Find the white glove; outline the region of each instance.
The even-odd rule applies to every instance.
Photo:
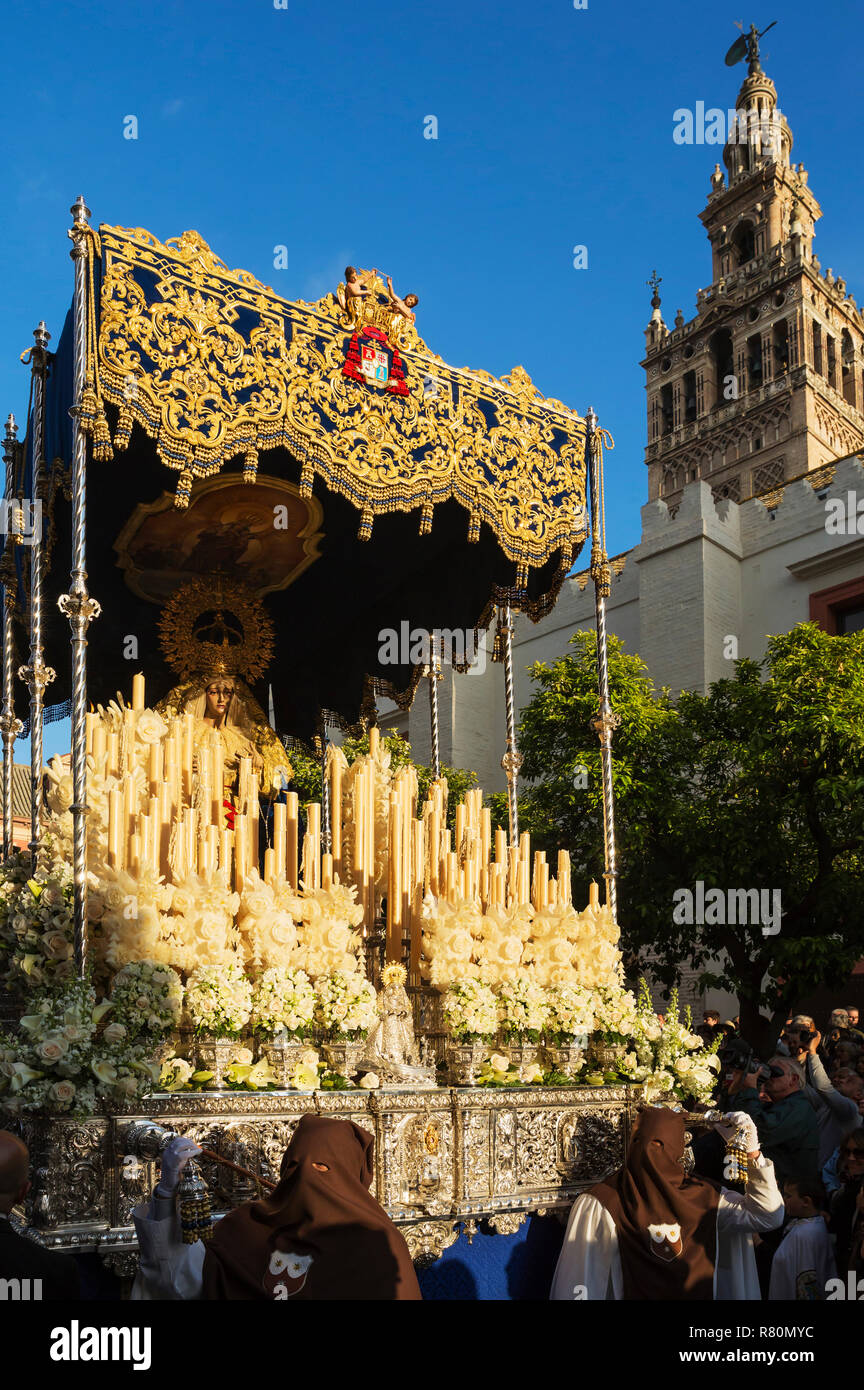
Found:
[[[161,1169],[158,1190],[161,1196],[171,1196],[176,1192],[183,1170],[191,1159],[201,1154],[201,1148],[190,1139],[183,1137],[174,1137],[167,1146],[161,1157]]]
[[[757,1129],[754,1121],[750,1115],[745,1112],[733,1111],[723,1114],[723,1122],[716,1125],[717,1131],[727,1144],[734,1138],[741,1149],[749,1154],[757,1151],[760,1147]]]

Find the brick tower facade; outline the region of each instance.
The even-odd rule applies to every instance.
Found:
[[[822,268],[812,249],[815,223],[821,215],[803,164],[791,164],[792,134],[778,107],[776,87],[760,66],[756,28],[748,39],[748,73],[738,94],[734,122],[730,116],[723,156],[726,173],[716,164],[707,205],[701,215],[712,249],[712,284],[698,292],[696,316],[687,323],[679,310],[671,330],[664,324],[656,276],[644,361],[647,388],[649,498],[666,500],[674,516],[685,485],[699,478],[708,482],[715,497],[744,501],[864,447],[864,320],[843,279]]]

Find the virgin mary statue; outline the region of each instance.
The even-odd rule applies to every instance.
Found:
[[[198,769],[200,750],[215,738],[222,744],[225,799],[233,804],[237,794],[241,757],[250,758],[264,796],[274,796],[292,776],[292,768],[283,746],[251,692],[242,680],[231,674],[227,661],[216,661],[209,671],[174,688],[156,708],[165,718],[192,713],[194,720],[193,745],[195,769]]]
[[[182,679],[156,707],[165,718],[194,715],[193,749],[195,768],[201,774],[203,749],[217,740],[221,744],[225,801],[233,806],[237,797],[241,758],[250,758],[264,796],[274,797],[293,774],[283,746],[241,674],[254,681],[265,671],[273,650],[273,626],[259,598],[241,582],[217,572],[183,584],[167,601],[160,622],[162,648],[167,660]]]

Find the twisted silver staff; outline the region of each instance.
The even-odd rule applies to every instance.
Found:
[[[34,331],[35,345],[30,354],[33,389],[32,455],[33,461],[32,496],[31,502],[33,522],[30,563],[30,662],[19,668],[18,675],[28,686],[30,697],[31,801],[31,835],[29,846],[32,867],[35,872],[41,840],[43,797],[43,712],[45,687],[55,679],[55,671],[44,664],[42,636],[42,595],[43,587],[42,510],[45,470],[45,390],[49,355],[46,348],[51,337],[43,320]]]
[[[430,635],[430,660],[427,672],[429,684],[430,724],[431,732],[431,767],[434,780],[438,780],[440,776],[440,740],[438,683],[440,679],[440,665],[436,635],[433,631]]]
[[[17,448],[17,426],[14,415],[10,414],[6,422],[3,446],[5,469],[6,551],[3,577],[4,591],[3,622],[3,705],[0,720],[3,742],[3,771],[2,788],[3,810],[3,850],[4,860],[11,854],[13,843],[13,787],[14,743],[23,726],[14,713],[14,642],[13,615],[17,594],[16,575],[13,550],[13,529],[10,524],[10,514],[13,502]]]
[[[612,711],[609,694],[607,625],[605,601],[611,590],[611,575],[605,549],[605,528],[601,496],[600,457],[596,414],[590,407],[586,415],[587,436],[586,445],[591,512],[592,544],[590,571],[595,590],[595,613],[600,710],[591,723],[600,740],[603,805],[606,902],[617,921],[617,868],[612,771],[612,737],[614,729],[620,724],[620,715]]]
[[[506,750],[500,762],[507,779],[509,841],[511,848],[519,845],[519,834],[517,790],[518,773],[523,761],[516,742],[512,650],[513,623],[511,606],[507,604],[499,612],[499,630],[503,638],[504,667],[505,681]]]
[[[73,659],[72,705],[73,843],[74,913],[74,952],[77,972],[83,979],[87,962],[87,872],[86,733],[86,653],[88,624],[101,613],[101,605],[89,595],[86,582],[86,473],[87,459],[86,436],[82,428],[80,411],[85,382],[87,343],[87,287],[89,220],[90,211],[80,195],[72,207],[73,225],[68,234],[73,244],[71,253],[75,274],[74,311],[74,432],[72,478],[73,526],[73,559],[69,592],[58,599],[58,606],[70,622]]]

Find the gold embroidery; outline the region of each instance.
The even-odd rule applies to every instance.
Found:
[[[352,327],[332,293],[315,304],[286,302],[246,272],[229,270],[195,231],[163,243],[145,231],[102,227],[103,280],[98,342],[99,381],[105,399],[119,408],[114,448],[126,447],[133,419],[154,439],[162,462],[179,473],[176,504],[187,506],[193,479],[216,474],[231,457],[244,455],[244,481],[255,481],[259,451],[284,446],[301,460],[300,494],[309,495],[315,474],[359,509],[361,536],[369,536],[375,515],[418,508],[421,534],[429,530],[435,506],[453,497],[466,509],[468,538],[477,540],[482,521],[491,527],[505,554],[517,564],[517,585],[560,549],[569,564],[583,537],[582,511],[585,498],[584,421],[559,401],[543,399],[521,366],[500,381],[485,372],[446,366],[403,319],[398,342],[410,395],[402,396],[351,380],[341,372]],[[423,390],[427,377],[434,377],[435,391]]]

